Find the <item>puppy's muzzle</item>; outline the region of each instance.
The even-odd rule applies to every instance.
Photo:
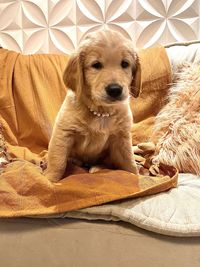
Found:
[[[117,100],[121,100],[121,98],[123,90],[122,86],[121,86],[118,84],[109,84],[105,89],[107,94],[109,97],[110,98],[114,101]]]

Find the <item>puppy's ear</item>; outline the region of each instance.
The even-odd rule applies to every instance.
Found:
[[[131,92],[134,97],[137,98],[139,96],[140,92],[140,80],[141,72],[139,58],[137,54],[137,53],[134,52],[135,64],[133,67],[132,72],[132,81],[130,87]]]
[[[63,78],[65,85],[73,91],[78,95],[80,95],[82,90],[84,86],[84,77],[83,60],[83,56],[81,53],[77,53],[72,55],[69,60],[65,70],[64,73]]]
[[[74,91],[76,91],[76,85],[77,81],[76,80],[78,64],[78,55],[74,54],[70,57],[70,58],[68,62],[65,70],[63,75],[63,79],[66,86],[67,87]]]

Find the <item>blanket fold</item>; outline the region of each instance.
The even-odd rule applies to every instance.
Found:
[[[1,169],[0,176],[0,217],[13,217],[37,215],[49,215],[84,208],[117,200],[153,194],[175,187],[177,183],[177,170],[168,166],[160,166],[159,176],[141,175],[136,175],[120,170],[104,170],[95,174],[89,174],[86,170],[76,166],[68,166],[66,177],[57,184],[52,184],[46,180],[41,167],[46,154],[54,120],[65,96],[66,90],[62,78],[62,74],[69,58],[65,55],[34,55],[26,56],[0,48],[0,122],[2,126],[5,144],[0,144],[2,150],[10,156],[7,164],[0,162]],[[149,127],[153,126],[153,118],[158,110],[152,110],[152,106],[158,101],[161,105],[167,91],[167,85],[170,81],[171,73],[170,65],[164,48],[145,49],[140,52],[141,66],[138,76],[138,82],[142,92],[138,100],[132,100],[132,110],[137,123],[133,130],[134,142],[145,139],[144,132],[150,134]],[[142,106],[145,112],[141,118],[138,112]]]

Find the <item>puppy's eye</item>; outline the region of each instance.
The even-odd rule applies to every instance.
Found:
[[[103,66],[101,62],[96,62],[92,64],[92,68],[97,69],[98,69],[98,70],[103,68]]]
[[[129,66],[129,62],[125,61],[127,60],[122,60],[121,65],[122,68],[128,68]]]

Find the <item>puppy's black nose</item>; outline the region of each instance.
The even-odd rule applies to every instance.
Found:
[[[109,84],[105,89],[108,95],[113,98],[117,98],[121,96],[123,88],[121,88],[123,87],[117,84]]]

